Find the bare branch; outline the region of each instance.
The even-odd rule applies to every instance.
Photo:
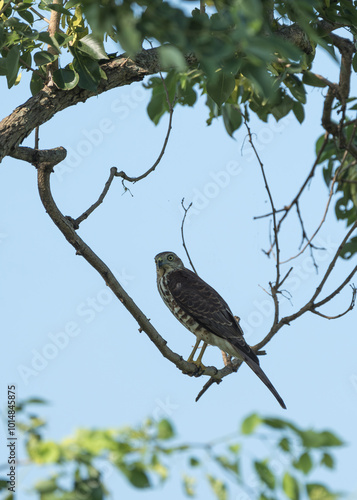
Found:
[[[325,273],[310,300],[296,312],[291,315],[281,318],[279,322],[274,323],[269,333],[264,338],[264,339],[253,347],[254,350],[259,350],[267,344],[284,325],[288,325],[308,311],[312,312],[316,310],[316,308],[321,306],[333,299],[349,282],[357,271],[357,265],[341,284],[337,289],[324,299],[317,303],[314,302],[321,292],[335,265],[337,260],[340,255],[343,248],[353,231],[357,229],[357,222],[355,222],[343,239],[338,248]]]
[[[311,243],[321,228],[326,219],[326,218],[332,197],[335,184],[340,173],[347,158],[348,153],[348,149],[346,149],[342,158],[340,166],[337,169],[335,173],[332,181],[329,195],[326,207],[321,221],[317,228],[311,237],[306,244],[297,254],[282,262],[282,264],[286,263],[296,258],[303,253],[309,245],[311,248]],[[351,136],[349,140],[349,144],[351,144],[355,136],[357,129],[357,124],[355,124]]]
[[[345,315],[354,308],[355,304],[357,288],[353,285],[351,285],[352,291],[352,295],[351,302],[349,306],[344,312],[334,316],[328,316],[316,310],[315,308],[311,310],[311,312],[324,318],[329,320],[333,319],[337,319]],[[318,307],[317,303],[314,307]],[[357,268],[356,267],[354,272],[356,272]]]
[[[147,177],[150,173],[154,171],[160,162],[165,152],[167,146],[171,131],[172,127],[172,121],[175,99],[173,103],[170,102],[166,85],[163,79],[162,79],[166,95],[166,97],[169,107],[169,120],[168,127],[165,139],[160,153],[157,159],[151,167],[143,174],[137,177],[129,177],[126,173],[122,171],[115,174],[117,177],[121,177],[125,181],[135,183]]]
[[[88,218],[91,213],[102,203],[105,197],[108,192],[112,182],[117,172],[116,166],[110,169],[110,174],[108,179],[105,184],[104,188],[97,201],[88,208],[82,215],[75,219],[68,217],[67,218],[72,224],[74,229],[78,229],[81,222]]]
[[[190,204],[187,208],[184,205],[184,197],[181,202],[182,207],[184,211],[184,215],[182,221],[181,227],[181,231],[182,243],[189,261],[192,268],[195,273],[197,274],[197,272],[190,257],[185,241],[184,234],[184,225],[187,214],[192,205],[192,201]]]
[[[32,7],[29,7],[29,11],[30,10],[36,14],[39,18],[43,20],[49,24],[51,22],[39,12]]]
[[[301,196],[303,192],[309,183],[309,182],[313,177],[315,173],[316,168],[319,163],[322,154],[328,142],[328,133],[326,133],[324,139],[323,143],[320,149],[309,173],[301,187],[298,192],[293,199],[290,204],[279,210],[276,210],[276,214],[283,211],[285,212],[279,221],[277,227],[277,232],[279,232],[281,228],[283,222],[292,208],[298,203]],[[273,249],[275,244],[274,239],[270,248],[266,253],[269,256]],[[272,212],[269,213],[262,216],[254,217],[254,219],[257,219],[270,216],[272,215]]]
[[[275,311],[273,324],[277,323],[279,318],[279,303],[277,295],[279,287],[280,277],[280,252],[278,236],[278,227],[276,217],[276,211],[272,196],[265,173],[264,166],[261,160],[253,142],[251,131],[247,121],[247,117],[248,116],[244,115],[244,123],[246,127],[248,134],[248,140],[251,145],[255,155],[259,163],[265,186],[266,191],[267,191],[272,211],[273,224],[274,240],[274,245],[276,249],[276,278],[274,287],[270,282],[270,286],[274,303]]]

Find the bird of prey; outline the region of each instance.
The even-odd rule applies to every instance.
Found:
[[[174,252],[163,252],[156,255],[155,260],[157,272],[157,284],[160,295],[169,309],[182,324],[197,337],[196,343],[187,361],[204,368],[201,359],[208,344],[219,347],[223,351],[234,357],[238,358],[245,362],[269,389],[278,401],[282,408],[286,409],[285,403],[259,365],[258,357],[244,340],[242,329],[224,299],[209,285],[196,274],[185,267],[180,258]],[[199,357],[194,362],[194,356],[202,339],[204,343]]]

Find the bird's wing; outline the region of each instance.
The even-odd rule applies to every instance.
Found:
[[[168,278],[168,287],[177,304],[188,314],[192,317],[202,326],[214,334],[230,342],[236,349],[242,358],[272,393],[278,401],[282,408],[286,408],[285,404],[273,385],[259,365],[259,359],[246,342],[243,337],[243,331],[234,317],[228,305],[220,295],[209,285],[194,273],[187,269],[179,269],[169,273]]]
[[[259,361],[256,355],[247,344],[243,337],[243,331],[234,317],[228,305],[220,295],[209,285],[193,272],[187,269],[179,269],[169,273],[167,283],[170,291],[175,300],[182,309],[191,316],[202,326],[214,334],[230,342],[242,354],[244,354],[253,360],[259,365]]]

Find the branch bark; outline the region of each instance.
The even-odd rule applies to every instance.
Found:
[[[158,72],[160,67],[157,49],[151,49],[140,52],[133,60],[122,55],[115,59],[101,65],[107,76],[107,80],[102,80],[95,92],[77,87],[69,91],[61,90],[54,86],[45,86],[43,90],[18,107],[7,117],[0,122],[0,161],[6,156],[13,152],[16,147],[37,127],[48,121],[57,113],[69,107],[85,101],[89,98],[118,87],[141,81],[147,76]]]

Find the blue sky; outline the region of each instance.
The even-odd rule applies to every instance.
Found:
[[[35,168],[7,157],[1,165],[1,220],[0,227],[2,328],[4,353],[0,369],[4,405],[7,385],[15,382],[19,400],[36,395],[52,402],[43,412],[48,421],[47,437],[60,440],[79,427],[116,427],[138,423],[147,416],[173,418],[179,437],[186,441],[207,441],[236,430],[240,421],[250,412],[285,417],[302,426],[332,429],[349,444],[337,453],[338,467],[332,477],[323,476],[333,487],[356,494],[356,445],[355,423],[357,415],[356,310],[334,322],[308,314],[281,330],[267,346],[268,355],[261,360],[262,367],[286,402],[288,410],[284,412],[264,385],[245,367],[208,391],[198,404],[193,401],[206,380],[186,377],[165,360],[92,268],[74,251],[44,211],[37,192]],[[255,344],[268,332],[273,319],[271,302],[264,290],[275,275],[274,261],[265,257],[261,249],[269,246],[269,225],[267,220],[253,221],[253,217],[271,211],[259,168],[249,148],[244,127],[231,140],[218,120],[206,127],[207,112],[201,99],[194,108],[175,109],[172,134],[165,156],[155,172],[125,193],[119,179],[114,182],[104,204],[82,224],[78,233],[107,264],[175,352],[188,357],[195,338],[176,321],[161,300],[156,289],[154,255],[167,249],[176,252],[188,264],[181,242],[182,198],[194,204],[186,224],[186,241],[198,274],[222,294],[235,314],[240,315],[248,343]],[[145,114],[149,96],[140,83],[114,90],[60,113],[40,128],[40,148],[63,146],[68,149],[68,157],[52,176],[53,197],[65,215],[78,216],[98,198],[113,165],[131,175],[139,175],[151,167],[162,147],[168,116],[156,128]],[[321,133],[322,90],[309,91],[306,119],[301,127],[291,115],[277,123],[252,120],[252,128],[277,207],[282,207],[292,199],[313,164],[315,140]],[[281,301],[282,314],[291,314],[311,296],[345,232],[344,224],[337,223],[332,209],[316,241],[327,250],[315,254],[321,272],[317,277],[307,253],[296,259],[288,288],[293,299]],[[322,218],[328,193],[319,168],[301,205],[307,231],[311,234]],[[113,491],[128,498],[182,498],[182,492],[173,482],[162,490],[142,493],[132,489],[122,479],[110,478]],[[2,80],[2,117],[30,97],[26,74],[22,83],[9,91]],[[282,260],[295,254],[302,235],[294,214],[283,230],[281,240]],[[324,310],[326,314],[339,314],[350,302],[350,289],[346,289]],[[38,476],[36,471],[23,469],[19,475],[20,498],[31,498],[25,491]],[[338,285],[354,263],[340,261],[336,267],[325,293]],[[337,66],[323,53],[316,71],[335,81]],[[212,347],[205,352],[205,364],[222,364],[220,351]],[[56,351],[52,343],[66,331],[68,343]],[[0,464],[7,456],[1,446]],[[24,143],[33,146],[33,136]]]

